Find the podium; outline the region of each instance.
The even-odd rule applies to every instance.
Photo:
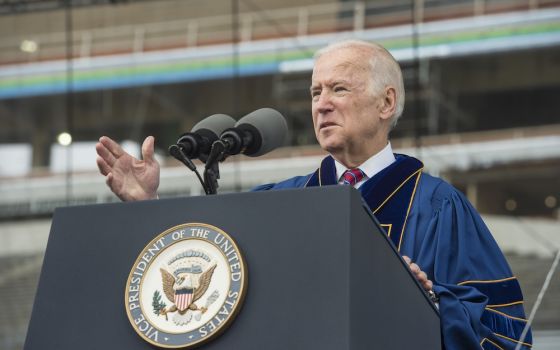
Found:
[[[154,237],[174,226],[187,223],[206,223],[227,232],[236,242],[246,261],[248,282],[245,300],[238,315],[222,335],[196,348],[204,350],[241,349],[322,349],[441,349],[439,314],[430,301],[355,190],[347,185],[318,188],[272,191],[59,208],[55,212],[25,345],[25,350],[46,349],[68,350],[81,349],[155,349],[136,333],[127,317],[124,304],[125,286],[133,265],[139,254]]]

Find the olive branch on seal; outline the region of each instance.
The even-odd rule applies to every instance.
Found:
[[[156,290],[153,295],[152,304],[154,314],[159,315],[160,315],[161,310],[165,309],[166,305],[162,300],[161,295],[158,290]],[[167,319],[167,315],[165,315],[166,317],[166,321]]]

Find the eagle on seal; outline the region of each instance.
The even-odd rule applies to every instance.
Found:
[[[178,273],[176,278],[173,274],[162,268],[160,270],[162,277],[163,291],[169,301],[173,303],[169,308],[163,308],[159,313],[167,318],[167,314],[173,312],[178,312],[172,320],[178,325],[184,325],[191,321],[192,315],[192,311],[200,311],[205,314],[207,307],[198,307],[195,303],[204,295],[208,288],[212,278],[215,269],[217,265],[214,264],[204,272],[199,274],[191,273]]]

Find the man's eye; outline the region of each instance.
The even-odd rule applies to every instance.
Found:
[[[340,92],[347,91],[347,89],[345,87],[341,86],[336,86],[334,89],[335,92]]]

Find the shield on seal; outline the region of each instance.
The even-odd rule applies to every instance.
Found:
[[[175,294],[174,301],[177,308],[181,312],[185,310],[189,307],[193,300],[193,295],[194,289],[192,288],[183,288],[175,291]]]

